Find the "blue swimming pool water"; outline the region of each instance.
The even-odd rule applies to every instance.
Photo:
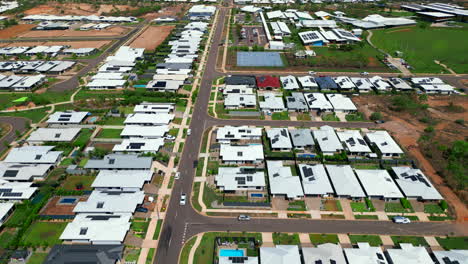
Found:
[[[60,202],[60,203],[65,204],[71,204],[76,203],[74,202],[78,199],[74,198],[63,198]]]
[[[88,122],[93,123],[96,121],[97,121],[97,117],[91,117],[91,119],[90,117]]]
[[[146,85],[134,85],[134,88],[146,88]]]
[[[259,193],[254,193],[250,194],[251,196],[252,197],[258,197],[256,198],[260,197],[259,198],[263,197],[263,194]]]
[[[243,250],[225,249],[220,249],[219,256],[224,257],[242,257],[244,256],[244,252]]]

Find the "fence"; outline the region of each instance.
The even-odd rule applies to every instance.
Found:
[[[246,202],[223,202],[224,207],[225,206],[248,207],[269,207],[271,206],[270,203],[264,203]]]

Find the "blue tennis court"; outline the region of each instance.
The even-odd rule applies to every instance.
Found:
[[[283,62],[281,58],[280,53],[276,52],[237,52],[237,66],[248,67],[280,67],[284,66]]]

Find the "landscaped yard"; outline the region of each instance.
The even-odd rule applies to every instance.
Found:
[[[327,243],[331,243],[338,244],[339,242],[338,236],[335,234],[310,234],[309,236],[312,243],[315,245]]]
[[[414,245],[415,246],[429,246],[424,238],[425,237],[409,236],[391,236],[391,238],[395,245],[399,245],[401,243],[409,243]]]
[[[120,135],[123,129],[103,129],[97,134],[96,138],[120,138]]]
[[[324,207],[320,209],[323,211],[342,211],[342,209],[341,204],[339,200],[322,200],[322,207]]]
[[[378,216],[376,215],[354,215],[355,219],[373,220],[378,220]]]
[[[448,237],[444,238],[440,237],[436,237],[436,238],[439,243],[445,250],[458,249],[468,250],[468,237]]]
[[[82,129],[81,129],[79,134],[78,137],[74,140],[73,144],[74,146],[83,147],[87,144],[94,130],[85,128],[84,128]]]
[[[45,260],[48,254],[49,253],[40,253],[34,252],[29,259],[28,258],[27,264],[42,264]]]
[[[311,119],[311,118],[310,114],[306,113],[299,113],[296,118],[297,118],[298,121],[310,121]]]
[[[282,111],[284,112],[278,112],[272,113],[272,120],[289,120],[289,116],[288,112]]]
[[[289,211],[307,211],[305,201],[299,200],[297,201],[289,202],[289,205],[287,209]]]
[[[361,202],[351,202],[350,205],[352,209],[353,212],[371,212],[376,210],[372,208],[368,208],[366,204],[367,203]]]
[[[366,119],[363,113],[360,112],[356,112],[358,113],[349,114],[345,116],[346,120],[350,122],[359,122],[366,121]]]
[[[126,118],[124,117],[104,117],[103,119],[98,121],[99,124],[104,125],[113,125],[111,126],[119,125],[123,125]]]
[[[434,214],[442,214],[446,213],[444,211],[439,204],[427,204],[425,205],[424,206],[424,211],[425,213]]]
[[[371,40],[373,44],[395,56],[395,51],[399,51],[403,52],[403,58],[414,68],[414,72],[440,73],[443,68],[434,63],[434,59],[440,61],[458,73],[468,73],[468,53],[465,51],[468,46],[468,38],[464,37],[468,32],[468,27],[455,28],[439,27],[432,27],[428,26],[424,28],[413,26],[414,27],[384,29],[380,30],[374,30],[373,35]]]
[[[138,261],[138,260],[140,253],[141,249],[137,248],[133,248],[128,251],[128,253],[124,256],[125,261],[129,262]]]
[[[405,209],[400,202],[389,202],[385,203],[385,212],[398,213],[414,212],[413,211],[412,209]]]
[[[42,246],[46,244],[49,246],[62,243],[59,238],[65,228],[67,224],[66,222],[34,222],[28,229],[25,233],[22,239],[22,243],[27,245]]]
[[[282,233],[276,233],[276,232],[272,234],[273,239],[273,243],[276,245],[299,245],[300,243],[299,235],[296,233],[292,234]]]
[[[359,242],[367,242],[372,246],[378,246],[382,245],[382,242],[379,236],[375,235],[349,235],[350,240],[352,244],[356,244]]]
[[[97,176],[79,175],[68,175],[63,184],[62,185],[61,189],[68,191],[83,190],[92,190],[91,185],[94,181],[96,177]],[[77,187],[81,187],[82,188],[77,188]]]
[[[340,120],[336,115],[335,113],[330,113],[322,115],[322,117],[321,117],[323,121],[340,121]]]
[[[149,225],[149,221],[145,221],[141,219],[135,219],[131,224],[131,231],[132,229],[135,233],[135,236],[142,238],[144,238],[146,234]]]

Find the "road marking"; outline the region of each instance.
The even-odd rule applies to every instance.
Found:
[[[189,223],[185,222],[184,230],[182,239],[181,243],[182,241],[182,244],[185,244],[186,234],[187,234],[188,224]]]

